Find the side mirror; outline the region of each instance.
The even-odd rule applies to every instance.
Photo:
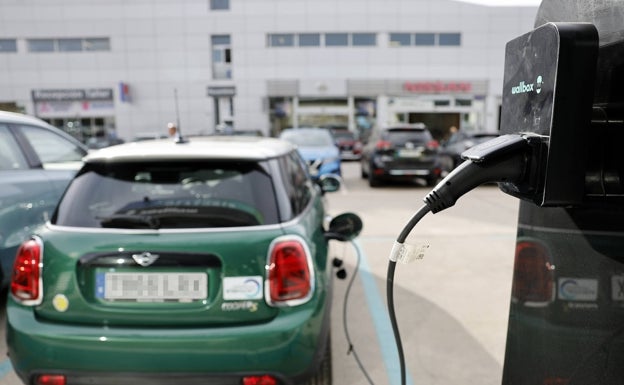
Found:
[[[357,214],[351,213],[343,213],[333,218],[330,222],[329,227],[325,234],[325,238],[329,240],[350,241],[359,235],[363,228],[363,223],[361,219]]]
[[[317,182],[320,187],[323,193],[330,192],[334,192],[340,190],[341,181],[339,176],[332,174],[324,174],[318,178]]]

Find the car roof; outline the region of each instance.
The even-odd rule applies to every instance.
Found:
[[[31,116],[20,113],[5,111],[0,111],[0,121],[7,123],[18,124],[28,124],[37,126],[52,131],[70,141],[74,143],[74,145],[81,147],[85,152],[88,150],[87,146],[66,132],[59,128],[55,127],[44,121],[36,117]]]
[[[428,127],[423,123],[414,123],[412,124],[398,124],[384,127],[383,130],[389,131],[390,130],[424,130]]]
[[[26,123],[38,125],[43,125],[49,127],[51,126],[49,124],[35,117],[15,112],[4,111],[0,111],[0,120],[5,122],[18,123]]]
[[[105,148],[92,152],[84,158],[86,162],[114,162],[198,159],[215,160],[261,160],[278,157],[292,151],[296,148],[287,141],[272,138],[249,136],[211,136],[207,137],[198,137],[186,138],[182,141],[176,142],[173,138],[132,142]]]

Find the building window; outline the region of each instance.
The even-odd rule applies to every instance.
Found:
[[[325,45],[328,46],[348,46],[348,37],[349,37],[347,33],[329,33],[325,34]]]
[[[394,47],[399,46],[409,46],[412,44],[411,37],[412,35],[408,33],[390,33],[389,38],[390,36],[390,46]]]
[[[82,39],[59,39],[58,42],[58,47],[59,51],[64,52],[69,52],[82,51],[83,49],[83,43]]]
[[[0,53],[5,52],[3,53],[10,52],[17,52],[17,46],[16,39],[0,39]]]
[[[439,36],[439,40],[438,44],[441,46],[459,46],[461,43],[461,35],[458,33],[440,33]]]
[[[110,42],[110,38],[86,38],[83,42],[83,46],[85,51],[111,51]]]
[[[303,34],[298,34],[298,40],[299,46],[306,47],[316,47],[320,46],[320,34],[318,33],[301,33]]]
[[[352,34],[352,45],[355,46],[375,46],[376,44],[376,34],[374,33],[356,33]]]
[[[28,52],[72,52],[95,51],[110,51],[110,38],[64,38],[62,39],[28,39],[27,42]]]
[[[433,33],[417,33],[414,35],[415,41],[414,39],[414,44],[418,46],[431,46],[435,45],[435,34]]]
[[[29,39],[27,42],[29,52],[55,52],[55,39]]]
[[[214,35],[211,37],[212,47],[212,67],[213,79],[232,79],[232,58],[230,40],[230,35]]]
[[[294,46],[294,34],[268,34],[268,45],[271,47],[290,47]]]
[[[210,9],[213,10],[229,10],[230,6],[230,4],[229,0],[210,0]]]

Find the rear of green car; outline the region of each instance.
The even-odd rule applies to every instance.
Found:
[[[292,176],[278,165],[285,160],[273,159],[266,162],[247,162],[193,163],[192,167],[178,167],[175,162],[119,164],[90,162],[68,189],[52,221],[19,249],[7,309],[7,338],[12,365],[22,380],[30,384],[133,384],[140,381],[153,383],[280,384],[304,383],[309,377],[329,383],[318,371],[329,345],[330,266],[327,262],[327,243],[323,227],[325,213],[320,190],[306,179],[301,180],[304,195],[284,182]],[[240,181],[254,174],[256,195],[243,199],[244,183],[237,191],[219,192],[217,187],[228,181]],[[180,187],[178,182],[191,176],[198,177]],[[293,152],[291,167],[299,162]],[[105,192],[111,185],[117,192]],[[288,210],[282,207],[287,196]]]

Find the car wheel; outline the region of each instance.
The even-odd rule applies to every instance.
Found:
[[[379,178],[375,177],[372,172],[369,172],[368,177],[369,186],[372,187],[376,187],[380,186],[381,182],[380,182]]]
[[[303,384],[302,385],[332,385],[332,366],[331,343],[331,338],[329,335],[328,337],[324,356],[317,371],[316,372],[313,377]]]

